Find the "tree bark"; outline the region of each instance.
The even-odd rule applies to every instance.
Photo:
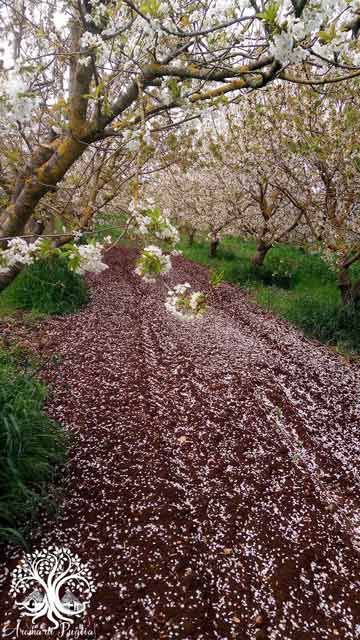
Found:
[[[263,265],[266,256],[271,247],[267,245],[262,242],[259,242],[257,246],[256,251],[254,255],[251,259],[252,266],[254,267],[258,267]]]
[[[41,150],[38,150],[32,159],[32,163],[29,168],[28,176],[25,180],[21,178],[17,194],[11,203],[0,215],[0,248],[6,248],[8,242],[3,238],[17,236],[22,234],[34,211],[36,206],[43,196],[56,187],[57,183],[62,179],[68,170],[86,149],[86,144],[69,137],[52,142],[53,152],[46,155],[45,161],[41,164]],[[13,269],[7,274],[0,276],[0,292],[16,277],[20,269]]]
[[[52,143],[52,152],[46,156],[45,161],[41,162],[41,151],[36,152],[29,168],[29,174],[25,180],[21,179],[18,192],[11,203],[1,215],[0,232],[0,240],[5,237],[18,235],[22,233],[36,206],[43,196],[54,188],[58,182],[62,179],[68,170],[81,155],[85,151],[86,145],[70,137],[66,137]]]
[[[359,303],[360,305],[360,279],[353,284],[353,295],[354,303],[358,305]]]
[[[7,273],[3,274],[0,275],[0,292],[8,286],[15,278],[22,269],[22,267],[14,266]]]
[[[360,301],[360,280],[358,280],[354,283],[352,283],[350,275],[347,268],[341,268],[337,274],[337,280],[343,305],[358,304]]]
[[[217,254],[217,251],[220,240],[216,238],[217,239],[211,239],[209,249],[209,257],[211,258],[215,258]]]
[[[195,230],[192,230],[188,231],[188,242],[189,246],[192,246],[194,242],[195,232]]]

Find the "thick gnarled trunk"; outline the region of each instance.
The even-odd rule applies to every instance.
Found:
[[[8,207],[0,213],[0,248],[6,247],[7,243],[5,238],[23,235],[26,226],[29,222],[39,202],[44,195],[54,189],[96,136],[97,128],[100,122],[92,123],[87,122],[87,112],[88,98],[93,72],[93,66],[79,64],[79,54],[72,56],[70,70],[70,89],[69,134],[58,138],[52,130],[47,139],[38,145],[33,151],[23,174],[18,178]],[[83,30],[78,19],[74,18],[71,23],[71,38],[73,51],[79,51],[81,37]],[[14,278],[20,269],[13,269],[7,274],[0,276],[0,291],[6,287]]]
[[[57,183],[62,179],[68,170],[73,164],[82,154],[86,146],[80,142],[68,137],[52,143],[53,150],[48,159],[43,163],[39,162],[40,153],[33,156],[32,163],[29,168],[29,174],[11,203],[1,215],[0,228],[0,240],[5,237],[18,235],[22,233],[32,214],[37,204],[45,194],[55,188]]]
[[[50,145],[53,149],[51,153],[46,156],[45,162],[41,163],[41,148],[35,153],[27,170],[28,177],[19,184],[11,203],[0,215],[0,248],[6,247],[7,243],[5,238],[21,235],[34,212],[37,205],[43,196],[56,187],[57,183],[61,180],[69,169],[85,150],[86,145],[70,137],[55,141]],[[8,273],[0,276],[0,291],[4,289],[17,275],[20,269],[13,269]]]

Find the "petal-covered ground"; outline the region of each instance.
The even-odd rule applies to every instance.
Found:
[[[58,354],[45,366],[44,377],[53,387],[47,411],[73,434],[70,461],[61,478],[62,506],[57,518],[45,518],[42,530],[33,534],[33,547],[66,546],[90,563],[97,588],[90,604],[88,620],[96,627],[96,639],[188,639],[353,640],[360,636],[360,498],[359,494],[360,426],[359,370],[326,348],[306,340],[296,330],[250,303],[240,290],[224,284],[212,294],[210,310],[202,320],[189,322],[176,320],[164,309],[165,286],[144,284],[134,273],[134,252],[114,249],[108,259],[111,268],[92,279],[93,293],[92,304],[76,315],[46,322],[42,344],[45,352]],[[189,281],[197,289],[207,289],[208,274],[203,268],[177,257],[167,285]],[[9,593],[9,572],[21,556],[19,549],[7,549],[1,601],[2,622],[19,617]]]

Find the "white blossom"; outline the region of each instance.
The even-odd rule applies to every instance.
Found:
[[[175,285],[173,289],[168,291],[168,295],[165,304],[165,308],[178,319],[185,320],[192,320],[200,317],[204,314],[206,309],[205,300],[205,295],[201,292],[190,292],[191,286],[189,283]]]
[[[100,273],[109,267],[102,262],[102,252],[103,246],[99,243],[93,244],[80,245],[78,248],[80,259],[80,265],[75,268],[74,271],[82,276],[85,272]]]
[[[150,245],[145,247],[140,258],[139,259],[136,266],[135,273],[147,282],[155,282],[156,278],[169,272],[171,268],[171,259],[169,255],[163,253],[160,247],[154,245]]]

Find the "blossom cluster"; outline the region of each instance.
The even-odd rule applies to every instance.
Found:
[[[103,45],[103,41],[100,35],[91,33],[86,31],[82,36],[81,39],[81,46],[85,48],[95,48]]]
[[[158,276],[168,273],[171,268],[171,260],[169,255],[164,254],[160,248],[154,245],[150,245],[145,247],[137,263],[135,273],[147,282],[151,283],[155,282]]]
[[[162,214],[160,208],[154,207],[141,208],[137,210],[132,206],[134,221],[132,229],[135,235],[146,238],[150,237],[166,244],[172,255],[180,255],[181,252],[174,247],[180,240],[179,232],[171,223],[168,217]],[[191,287],[189,283],[175,285],[173,289],[169,290],[165,306],[177,319],[185,319],[190,320],[202,316],[206,309],[205,296],[202,292],[190,292]],[[152,244],[145,247],[136,265],[135,273],[147,282],[152,283],[160,276],[169,272],[171,268],[171,257],[158,246]]]
[[[37,260],[55,255],[62,255],[66,257],[69,265],[69,269],[81,275],[87,272],[99,273],[108,267],[102,261],[102,257],[103,245],[99,243],[91,243],[78,246],[70,243],[61,248],[55,248],[45,239],[40,238],[31,243],[26,242],[23,238],[16,237],[10,240],[6,249],[0,251],[0,274],[7,274],[13,267],[22,265],[26,266],[31,264]]]
[[[316,3],[307,4],[302,11],[301,19],[288,12],[288,4],[286,0],[278,6],[274,32],[269,48],[272,55],[283,64],[295,64],[301,62],[313,54],[320,57],[320,62],[326,67],[329,61],[333,61],[335,55],[341,55],[344,61],[348,59],[355,65],[360,64],[360,53],[354,44],[345,39],[344,33],[347,29],[346,22],[349,18],[349,11],[357,10],[357,6],[352,7],[352,0],[321,0]],[[312,41],[312,47],[308,46],[308,41]],[[333,19],[337,16],[336,23]]]
[[[87,272],[96,273],[100,273],[109,267],[102,261],[103,244],[97,242],[76,246],[78,245],[70,245],[70,249],[68,254],[69,260],[69,268],[80,275],[83,275]]]
[[[134,220],[133,229],[135,233],[141,236],[150,236],[174,246],[178,243],[180,239],[178,231],[168,218],[161,214],[160,209],[156,207],[138,211],[134,215]]]
[[[11,268],[17,265],[28,265],[34,262],[39,252],[41,244],[41,240],[37,240],[32,243],[27,243],[24,239],[15,237],[9,241],[7,249],[0,251],[0,274],[5,274],[9,272]]]
[[[38,103],[36,96],[29,94],[27,88],[25,81],[20,72],[20,69],[16,68],[6,73],[6,77],[2,77],[0,101],[0,113],[4,116],[3,120],[11,126],[18,122],[22,123],[30,119]]]
[[[168,291],[168,296],[165,305],[166,309],[173,314],[176,318],[184,320],[192,320],[202,316],[206,310],[206,298],[204,293],[197,291],[191,292],[191,285],[187,283],[176,285],[173,289]]]
[[[99,0],[90,0],[89,5],[91,8],[91,12],[86,14],[85,13],[85,18],[86,22],[91,23],[98,27],[102,26],[108,15],[108,7]]]
[[[97,63],[102,64],[108,63],[117,51],[117,45],[114,39],[117,32],[122,28],[126,18],[125,14],[126,6],[118,6],[115,13],[114,7],[99,0],[89,0],[88,6],[90,11],[85,14],[86,31],[82,34],[80,42],[82,55],[79,59],[79,64],[86,65],[90,62],[89,52],[95,57]],[[94,26],[98,32],[94,34]],[[120,49],[123,45],[120,42]]]

